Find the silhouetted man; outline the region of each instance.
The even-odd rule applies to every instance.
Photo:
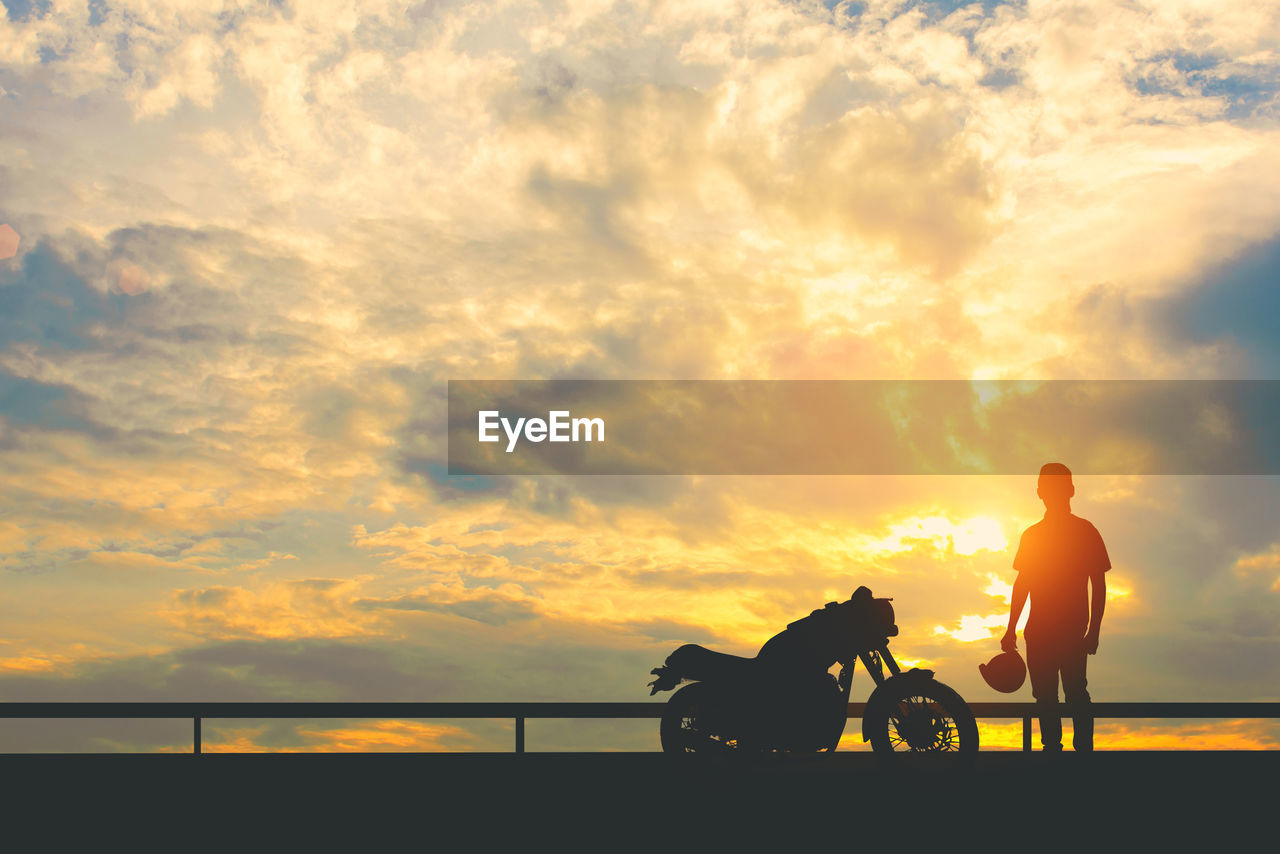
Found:
[[[1027,665],[1038,712],[1044,751],[1062,751],[1058,690],[1059,674],[1074,723],[1073,747],[1078,751],[1093,750],[1093,720],[1086,684],[1086,655],[1096,654],[1106,595],[1105,573],[1111,566],[1102,538],[1091,523],[1072,514],[1069,508],[1074,489],[1069,468],[1059,463],[1048,463],[1040,471],[1037,492],[1046,507],[1044,518],[1024,531],[1013,565],[1018,572],[1013,588],[1008,629],[1000,644],[1006,652],[1016,649],[1016,626],[1029,595],[1032,608],[1024,631]]]

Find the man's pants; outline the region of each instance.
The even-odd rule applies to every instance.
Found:
[[[1046,751],[1062,750],[1062,735],[1058,693],[1058,682],[1060,673],[1066,702],[1073,718],[1073,748],[1078,751],[1093,750],[1093,718],[1090,706],[1090,697],[1086,689],[1086,667],[1087,657],[1082,637],[1062,639],[1026,638],[1027,663],[1033,694],[1037,704],[1042,744]]]

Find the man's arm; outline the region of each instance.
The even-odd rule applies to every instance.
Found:
[[[1005,651],[1015,651],[1017,646],[1016,628],[1028,597],[1028,589],[1021,572],[1015,580],[1012,590],[1010,612],[1010,617],[1007,630],[1001,642],[1001,648]]]
[[[1096,654],[1099,642],[1100,626],[1105,608],[1106,596],[1106,590],[1105,571],[1097,571],[1090,576],[1091,590],[1091,597],[1090,620],[1088,630],[1085,636],[1085,648],[1088,654]]]

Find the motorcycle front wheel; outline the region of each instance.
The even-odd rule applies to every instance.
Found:
[[[892,684],[899,680],[890,680],[880,690],[892,691],[883,701],[869,703],[867,726],[873,751],[891,764],[901,755],[938,755],[957,765],[968,766],[975,760],[978,749],[978,735],[975,717],[963,699],[951,688],[935,680],[914,679]]]
[[[738,750],[739,746],[737,739],[725,737],[721,734],[714,732],[708,724],[708,706],[713,702],[713,688],[705,683],[695,682],[680,688],[668,701],[663,711],[660,726],[660,737],[663,753],[719,753]]]

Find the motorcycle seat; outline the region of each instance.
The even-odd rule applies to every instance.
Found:
[[[683,678],[700,681],[745,678],[751,675],[757,664],[756,659],[717,652],[696,644],[687,644],[674,651],[666,660],[666,665]]]

